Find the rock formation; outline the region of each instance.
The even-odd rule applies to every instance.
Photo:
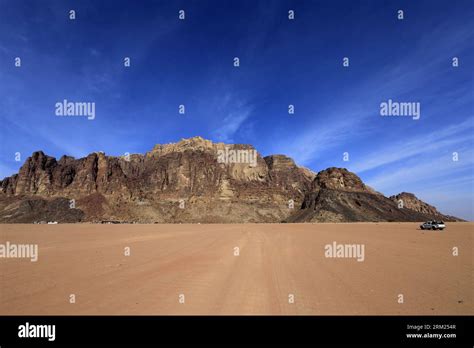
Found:
[[[89,222],[112,221],[150,223],[170,223],[189,222],[215,223],[342,221],[419,221],[432,218],[455,219],[441,214],[433,207],[406,193],[388,199],[364,184],[359,177],[345,169],[329,168],[316,174],[306,168],[297,166],[291,158],[283,155],[274,155],[263,157],[250,145],[215,143],[196,136],[173,144],[157,145],[148,153],[118,157],[108,156],[101,152],[93,153],[79,160],[65,155],[58,161],[40,151],[34,153],[25,162],[17,174],[0,181],[0,222],[31,222],[51,220],[62,222]],[[406,201],[403,208],[398,207],[398,199]]]

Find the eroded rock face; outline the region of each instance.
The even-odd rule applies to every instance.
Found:
[[[417,199],[413,194],[405,193],[388,198],[364,184],[358,176],[344,168],[329,168],[318,173],[313,181],[311,191],[306,194],[301,208],[288,218],[287,222],[353,222],[372,221],[376,222],[389,221],[421,221],[435,219],[442,219],[448,221],[456,221],[461,219],[439,213],[435,208]],[[398,203],[399,198],[406,203],[401,207]]]
[[[402,192],[402,193],[389,197],[392,200],[398,205],[411,210],[421,213],[431,215],[434,217],[441,216],[443,215],[434,207],[424,202],[419,199],[412,193]]]
[[[143,222],[236,222],[325,221],[411,221],[416,217],[409,212],[422,214],[415,219],[433,212],[413,199],[407,200],[407,214],[395,212],[396,203],[369,188],[354,174],[345,169],[329,168],[316,174],[306,168],[297,166],[292,159],[284,155],[273,155],[262,158],[251,145],[214,143],[199,136],[172,144],[156,145],[149,153],[118,157],[110,156],[98,152],[79,159],[64,155],[59,161],[39,151],[34,153],[25,162],[17,174],[0,181],[0,221],[26,221],[27,217],[39,219],[43,213],[52,216],[52,209],[58,206],[67,221],[92,221],[111,220]],[[31,211],[26,214],[25,206],[18,203],[39,199],[32,206],[38,213]],[[57,198],[72,202],[75,210],[70,214],[63,209],[65,203]],[[385,213],[376,215],[382,209]]]
[[[41,197],[47,199],[63,197],[77,201],[77,207],[85,212],[85,220],[91,221],[112,219],[145,222],[197,222],[201,221],[216,222],[278,222],[290,214],[289,201],[293,201],[296,207],[300,206],[306,193],[310,188],[313,178],[310,171],[299,167],[287,156],[270,156],[264,159],[251,145],[216,143],[197,137],[183,140],[175,144],[156,145],[152,150],[144,155],[136,154],[125,157],[108,156],[99,152],[80,159],[64,156],[58,161],[42,152],[35,152],[20,169],[19,173],[0,182],[2,196]],[[228,155],[223,162],[218,159],[223,152]],[[184,207],[179,209],[180,201]],[[232,157],[234,150],[236,157]]]
[[[329,189],[352,192],[368,192],[370,191],[358,176],[344,168],[338,168],[332,167],[318,173],[313,183],[313,190],[321,189]]]
[[[12,191],[16,194],[24,194],[28,193],[37,194],[48,194],[48,191],[52,189],[52,178],[53,172],[57,165],[56,159],[46,155],[41,151],[33,152],[32,156],[27,159],[25,163],[20,169],[15,181],[11,181],[9,182],[15,186],[6,189]]]
[[[390,221],[420,221],[430,219],[426,215],[407,209],[399,209],[395,203],[390,199],[379,194],[375,194],[368,192],[363,192],[328,189],[324,188],[308,194],[305,199],[301,210],[297,212],[289,218],[288,222],[357,222],[370,221],[375,222]]]

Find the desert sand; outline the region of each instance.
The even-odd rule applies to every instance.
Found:
[[[309,315],[422,315],[473,314],[473,245],[474,223],[449,223],[445,231],[421,231],[416,223],[321,223],[317,224],[227,224],[193,225],[189,224],[121,225],[69,224],[50,225],[0,224],[0,243],[38,244],[39,253],[37,262],[15,258],[0,258],[0,315],[96,315],[143,314],[186,315],[215,314],[219,315],[284,314]],[[360,262],[353,258],[325,258],[325,245],[334,243],[364,244],[364,261]],[[459,256],[453,256],[453,247],[459,248]],[[70,294],[75,294],[75,303],[70,303]],[[126,247],[130,248],[130,256],[125,255]],[[399,303],[399,294],[403,294],[403,303]]]

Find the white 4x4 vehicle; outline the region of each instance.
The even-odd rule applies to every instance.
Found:
[[[431,229],[432,230],[442,230],[446,227],[443,221],[428,221],[419,226],[423,230]]]

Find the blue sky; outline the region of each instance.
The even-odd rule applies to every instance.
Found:
[[[100,150],[112,155],[147,152],[157,143],[167,143],[198,135],[216,141],[253,144],[262,155],[282,153],[293,157],[297,163],[317,171],[332,166],[345,167],[357,173],[365,182],[386,195],[407,191],[438,207],[441,211],[474,220],[474,94],[473,90],[474,36],[474,1],[464,1],[356,1],[257,1],[145,1],[48,1],[0,0],[0,178],[13,174],[33,151],[41,150],[58,158],[64,154],[80,157]],[[64,100],[96,103],[96,119],[55,116],[55,103]],[[402,102],[420,102],[421,118],[380,116],[380,103],[389,99]],[[131,67],[123,67],[123,57],[131,57]],[[186,11],[185,21],[177,19],[180,8]],[[185,116],[177,112],[180,103],[186,106]],[[233,67],[233,57],[240,57],[240,67]],[[342,67],[342,57],[349,57],[349,67]],[[452,67],[452,57],[459,57],[459,67]],[[288,104],[295,105],[295,115],[288,114]],[[69,20],[70,9],[76,10],[76,20]],[[295,10],[295,20],[288,20],[289,9]],[[404,20],[397,20],[398,9],[404,10]],[[15,57],[21,57],[22,67],[15,67]],[[22,154],[21,162],[14,161],[16,151]],[[343,152],[349,152],[349,161],[343,161]],[[453,161],[453,152],[457,152],[459,160]]]

